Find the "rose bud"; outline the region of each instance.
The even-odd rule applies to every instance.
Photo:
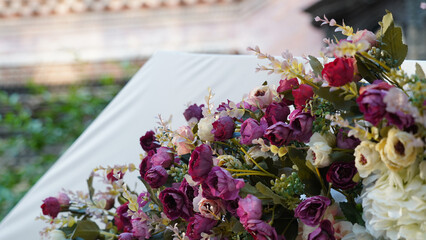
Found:
[[[308,235],[308,240],[333,240],[337,239],[334,237],[334,229],[332,223],[328,220],[323,220],[320,224],[320,226]]]
[[[203,106],[204,108],[204,104],[202,104],[199,106],[196,104],[192,104],[194,105],[191,105],[185,110],[183,114],[187,122],[192,121],[198,122],[203,116],[202,111]]]
[[[271,144],[275,145],[278,147],[280,147],[289,143],[292,139],[292,135],[293,131],[288,124],[281,122],[277,122],[271,126],[266,129],[264,136],[266,138],[271,142]]]
[[[306,84],[301,84],[297,89],[293,89],[292,92],[292,94],[294,98],[294,104],[296,107],[297,108],[304,108],[307,102],[313,98],[314,94],[312,87]]]
[[[108,176],[106,176],[109,182],[114,182],[118,180],[123,178],[124,174],[122,171],[115,172],[115,170],[111,170],[107,175]]]
[[[280,80],[279,85],[278,89],[277,87],[277,92],[280,93],[291,90],[298,87],[299,86],[299,82],[298,82],[297,78],[291,78],[293,79],[288,79]]]
[[[233,134],[235,130],[235,124],[232,118],[228,116],[223,116],[225,117],[221,117],[212,124],[213,126],[213,130],[212,128],[211,132],[214,136],[214,140],[217,141],[224,141],[229,139],[232,138]]]
[[[189,166],[188,173],[192,178],[195,181],[201,181],[205,179],[213,166],[213,162],[212,151],[209,145],[203,144],[195,148],[191,155],[189,162]]]
[[[247,225],[244,226],[249,233],[251,234],[254,239],[255,240],[278,240],[278,237],[275,228],[271,226],[265,222],[261,220],[257,220],[253,219],[247,222]]]
[[[246,101],[251,105],[263,108],[267,107],[271,103],[273,99],[273,95],[272,91],[269,86],[262,86],[254,89],[250,92],[248,97]]]
[[[346,129],[340,128],[337,134],[337,139],[336,137],[337,142],[337,146],[338,148],[347,149],[354,149],[359,145],[361,141],[357,138],[353,136],[349,137],[348,134],[348,129]]]
[[[175,220],[180,217],[188,221],[193,214],[192,205],[189,201],[185,194],[181,191],[177,189],[173,188],[167,188],[159,193],[159,198],[163,206],[163,211],[170,220]]]
[[[334,61],[329,63],[325,64],[323,69],[321,73],[323,78],[328,82],[329,86],[334,87],[339,87],[351,82],[355,76],[354,71],[354,59],[352,58],[336,58]]]
[[[167,147],[161,147],[157,149],[157,153],[154,154],[151,158],[152,165],[157,166],[157,165],[161,165],[162,167],[167,168],[174,162],[174,156],[171,149]]]
[[[305,143],[309,142],[310,139],[313,133],[312,130],[314,118],[309,112],[304,112],[300,109],[296,109],[290,114],[289,118],[290,122],[290,126],[293,131],[292,136],[293,140],[296,140],[300,142],[305,142]]]
[[[154,131],[150,130],[152,131],[147,131],[145,135],[140,138],[140,144],[143,149],[147,152],[151,150],[156,150],[156,149],[161,146],[156,142],[155,134]]]
[[[152,188],[157,188],[162,186],[167,182],[168,176],[167,172],[161,165],[159,166],[154,166],[146,172],[144,178]]]
[[[183,192],[187,197],[190,202],[192,202],[195,196],[198,196],[198,187],[192,186],[187,182],[186,178],[184,178],[179,187],[179,190]]]
[[[190,153],[193,149],[195,147],[193,143],[194,139],[194,135],[190,127],[188,126],[181,126],[176,132],[173,137],[172,142],[176,147],[177,155],[181,156]]]
[[[116,209],[116,214],[114,217],[114,222],[117,227],[117,230],[120,231],[127,232],[131,232],[132,228],[131,219],[131,217],[128,213],[128,202],[126,202],[126,203],[120,206]]]
[[[315,196],[306,199],[299,204],[294,211],[295,213],[295,217],[300,219],[303,223],[309,226],[315,226],[319,224],[327,208],[331,203],[330,199],[326,197],[322,196]]]
[[[186,236],[191,240],[198,240],[202,238],[201,234],[204,233],[211,234],[210,230],[217,224],[217,221],[213,219],[207,218],[204,217],[198,214],[195,215],[190,219],[187,227]]]
[[[43,204],[41,205],[42,211],[44,215],[48,215],[52,217],[52,218],[56,218],[59,213],[61,209],[61,207],[60,203],[58,199],[54,197],[49,197],[43,200]]]
[[[243,123],[240,130],[241,136],[240,142],[241,144],[250,145],[254,139],[257,139],[263,137],[265,131],[268,126],[265,120],[261,119],[260,123],[256,120],[251,118],[247,118]]]
[[[289,114],[290,114],[290,110],[288,106],[283,102],[278,103],[276,102],[272,102],[266,109],[265,114],[263,118],[265,119],[268,124],[268,126],[270,126],[278,122],[284,122],[286,121]]]
[[[132,232],[134,237],[138,239],[149,239],[151,236],[149,227],[146,220],[142,222],[140,218],[136,218],[131,220],[132,228]]]
[[[386,83],[379,80],[376,80],[373,84],[360,88],[360,96],[356,100],[360,111],[364,114],[364,118],[371,123],[376,126],[382,119],[386,113],[386,105],[383,100],[386,95],[388,91],[392,86]]]
[[[327,172],[326,177],[327,181],[331,183],[336,187],[343,190],[351,189],[357,185],[357,183],[352,180],[355,175],[357,172],[357,170],[354,162],[333,162]]]
[[[68,195],[64,193],[59,193],[59,194],[57,198],[61,206],[69,206],[70,204],[70,199]]]
[[[244,181],[241,179],[234,179],[228,171],[220,167],[216,166],[211,169],[211,170],[206,179],[202,184],[203,192],[203,196],[207,198],[211,198],[213,197],[220,198],[224,200],[233,200],[237,198],[240,190],[244,185]]]
[[[248,194],[244,199],[240,199],[238,203],[238,205],[237,214],[240,219],[240,222],[244,225],[246,225],[248,220],[257,220],[261,218],[262,214],[262,202],[256,197],[250,194]]]
[[[139,169],[141,177],[144,177],[147,170],[148,171],[153,165],[151,161],[152,156],[155,154],[155,151],[153,150],[148,151],[148,152],[146,157],[142,159],[142,161],[139,167]]]

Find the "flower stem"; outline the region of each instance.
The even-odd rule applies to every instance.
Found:
[[[322,178],[320,173],[317,167],[315,167],[316,173],[320,181],[320,183],[324,192],[326,192],[326,187],[324,183],[323,178]]]

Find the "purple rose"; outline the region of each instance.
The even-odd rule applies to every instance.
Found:
[[[189,185],[186,179],[184,178],[179,187],[179,190],[183,192],[187,197],[190,202],[192,202],[195,197],[198,196],[198,187],[194,187]]]
[[[132,233],[124,232],[125,233],[121,233],[118,237],[118,240],[133,240],[135,239]]]
[[[153,164],[152,165],[151,159],[155,152],[154,150],[149,150],[146,157],[142,159],[142,161],[139,167],[140,170],[139,170],[141,177],[144,177],[146,172],[147,171],[151,168]]]
[[[239,216],[240,220],[240,222],[244,225],[246,225],[248,220],[257,220],[261,218],[262,214],[262,202],[256,197],[250,194],[248,194],[244,199],[240,199],[238,203],[237,215]]]
[[[187,122],[194,118],[197,122],[203,117],[202,110],[203,106],[204,108],[204,104],[202,104],[199,106],[196,105],[198,104],[195,104],[191,105],[185,110],[183,114]]]
[[[43,204],[41,205],[42,211],[44,215],[48,215],[52,217],[52,218],[56,218],[59,213],[61,209],[60,203],[58,199],[54,197],[49,197],[43,200]]]
[[[203,217],[199,214],[197,214],[190,218],[187,228],[186,234],[189,238],[191,240],[196,240],[201,239],[201,234],[204,233],[211,234],[210,230],[217,224],[217,220],[212,219]]]
[[[413,116],[404,113],[398,110],[394,113],[387,112],[385,115],[385,119],[386,118],[389,124],[389,125],[393,125],[397,127],[401,130],[410,131],[416,128],[415,125],[415,121],[413,117]]]
[[[296,208],[294,212],[295,212],[295,217],[300,219],[303,223],[309,226],[314,226],[318,225],[322,218],[327,208],[331,203],[330,199],[326,197],[322,196],[315,196],[306,199],[299,204]]]
[[[292,134],[293,132],[289,125],[283,122],[277,122],[266,129],[264,137],[268,139],[272,144],[277,146],[280,147],[289,143],[292,139]]]
[[[365,87],[361,87],[360,92],[360,96],[356,100],[360,111],[364,114],[364,118],[371,123],[376,126],[382,119],[385,115],[386,111],[386,105],[383,100],[384,97],[392,86],[386,83],[379,80],[376,80],[374,83]]]
[[[357,185],[358,184],[351,179],[356,175],[357,171],[357,170],[354,162],[334,162],[330,167],[327,172],[326,177],[327,181],[331,183],[336,187],[343,190],[351,189]]]
[[[224,141],[229,139],[232,138],[233,134],[235,130],[235,124],[232,118],[228,116],[223,116],[225,117],[220,117],[219,119],[212,123],[213,127],[212,131],[211,132],[214,136],[214,140],[217,141]]]
[[[307,143],[310,139],[313,134],[312,129],[314,118],[309,112],[303,112],[302,109],[296,109],[290,114],[289,118],[290,122],[290,127],[292,128],[293,132],[293,138],[298,141]]]
[[[143,239],[149,239],[151,236],[149,228],[146,221],[141,221],[140,217],[136,219],[132,219],[131,222],[132,226],[132,230],[133,236],[140,240]]]
[[[252,144],[252,140],[257,139],[263,137],[265,131],[268,126],[267,125],[266,121],[263,119],[261,119],[260,124],[257,120],[250,118],[246,119],[241,126],[240,132],[241,134],[241,138],[240,140],[241,144],[249,145]]]
[[[336,140],[337,142],[337,146],[338,148],[347,149],[355,149],[355,147],[359,145],[361,141],[357,138],[353,136],[349,137],[348,134],[348,129],[346,129],[340,128],[337,134]]]
[[[163,211],[169,219],[174,220],[180,217],[188,221],[193,214],[193,209],[192,205],[189,201],[185,194],[181,191],[177,189],[173,188],[167,188],[159,193],[159,198],[162,203],[163,207]]]
[[[292,88],[297,88],[299,86],[299,82],[298,82],[297,78],[294,78],[290,79],[280,80],[279,85],[278,89],[277,87],[277,92],[281,93],[287,91],[294,89]]]
[[[140,138],[140,144],[143,149],[147,152],[151,150],[154,150],[161,146],[156,142],[155,134],[154,131],[150,130],[152,131],[147,131],[145,135]]]
[[[127,232],[131,232],[132,228],[131,220],[131,216],[128,213],[128,202],[126,202],[126,203],[120,206],[116,209],[116,214],[114,217],[114,222],[117,227],[118,231]]]
[[[234,179],[229,172],[222,168],[215,165],[211,170],[206,179],[202,185],[203,189],[203,196],[207,198],[216,197],[220,198],[224,200],[232,200],[236,199],[239,195],[239,191],[244,185],[244,181],[241,179]]]
[[[174,161],[174,156],[171,149],[167,147],[161,147],[157,149],[157,153],[156,153],[151,157],[151,161],[153,165],[160,165],[166,168],[170,167],[170,166]]]
[[[158,188],[162,186],[167,182],[168,176],[167,171],[161,165],[159,166],[154,166],[145,173],[144,178],[152,188]]]
[[[320,226],[308,235],[308,240],[333,240],[337,239],[334,237],[334,229],[331,222],[329,220],[325,220],[320,223]]]
[[[277,103],[278,102],[274,102],[267,106],[265,113],[264,118],[268,124],[268,126],[270,126],[278,122],[284,122],[286,121],[289,114],[290,114],[290,110],[288,106],[283,102]]]
[[[189,162],[189,166],[188,173],[192,178],[195,181],[201,181],[205,179],[207,175],[210,171],[213,165],[213,160],[211,147],[205,144],[203,144],[199,146],[195,148],[191,155]]]
[[[247,231],[251,234],[254,239],[255,240],[277,240],[279,239],[276,232],[275,228],[271,226],[265,222],[261,220],[256,220],[252,219],[254,220],[249,220],[245,226],[244,226]]]

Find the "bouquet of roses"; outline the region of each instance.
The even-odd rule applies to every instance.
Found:
[[[340,25],[333,19],[316,17],[316,20],[334,27],[347,37],[343,40],[327,40],[320,60],[312,56],[299,60],[286,51],[280,59],[263,53],[257,48],[250,48],[259,58],[269,60],[271,64],[257,68],[283,76],[277,87],[265,83],[250,92],[246,99],[238,103],[228,100],[217,107],[210,103],[213,95],[210,90],[205,104],[189,106],[183,113],[188,124],[172,131],[168,122],[161,119],[158,127],[140,138],[141,147],[145,152],[138,167],[132,164],[95,169],[88,180],[88,193],[65,191],[56,196],[46,198],[41,207],[44,213],[39,218],[51,224],[43,233],[57,239],[118,239],[122,240],[143,239],[310,239],[426,239],[426,172],[425,149],[426,123],[426,81],[424,71],[417,65],[416,75],[408,76],[400,67],[407,53],[407,47],[402,41],[401,29],[395,26],[391,14],[387,13],[380,24],[381,28],[376,34],[366,30],[355,31],[344,23]],[[139,192],[125,184],[123,175],[136,174],[147,190]],[[96,191],[91,184],[96,177],[104,179],[105,189]],[[310,64],[311,70],[305,69],[306,62]]]

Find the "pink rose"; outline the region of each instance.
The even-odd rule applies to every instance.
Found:
[[[240,220],[240,222],[244,225],[246,225],[248,220],[257,220],[261,218],[262,214],[262,202],[256,197],[250,194],[248,194],[244,199],[240,199],[238,203],[237,215],[239,216]]]
[[[194,140],[194,136],[192,131],[190,127],[188,126],[181,126],[176,132],[172,140],[172,142],[177,148],[177,155],[181,156],[190,153],[194,148],[194,144],[192,143]]]
[[[268,106],[272,102],[273,98],[273,94],[269,86],[262,86],[252,90],[249,94],[247,101],[250,105],[257,106],[261,108],[264,108]]]

